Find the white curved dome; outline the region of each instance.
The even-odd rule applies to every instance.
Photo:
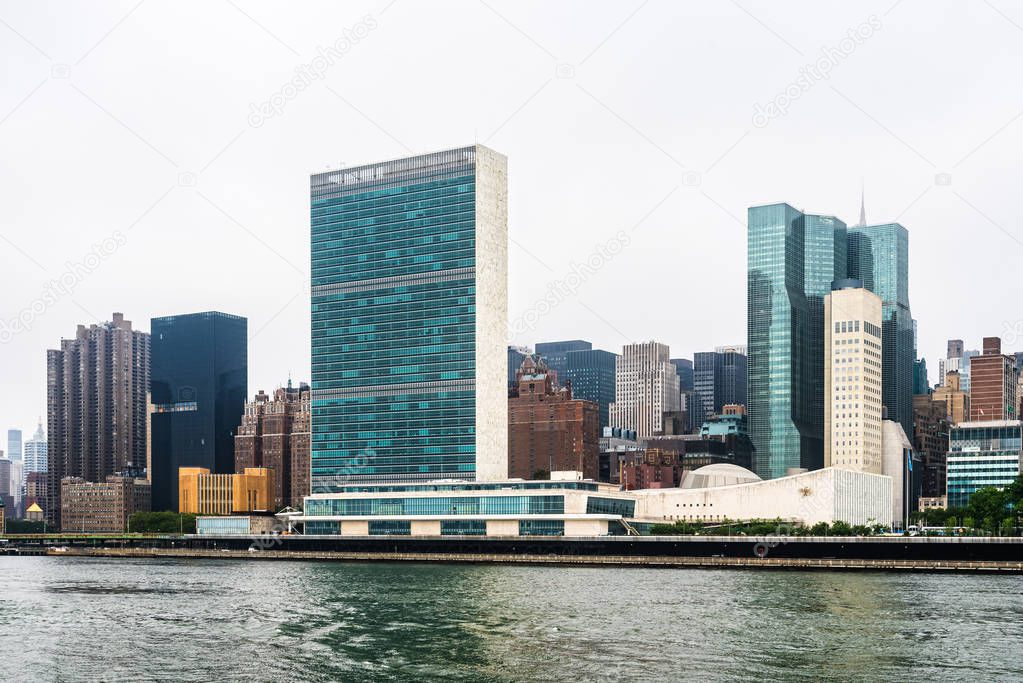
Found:
[[[684,489],[694,489],[709,488],[756,482],[761,481],[760,477],[753,472],[737,465],[725,463],[718,463],[705,466],[686,473],[680,487]]]

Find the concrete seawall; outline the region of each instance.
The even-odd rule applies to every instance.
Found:
[[[1005,573],[1023,574],[1023,561],[1000,561],[816,558],[768,557],[723,557],[579,555],[559,554],[386,552],[274,550],[260,550],[168,548],[69,548],[64,551],[49,551],[50,556],[63,557],[224,559],[305,561],[491,563],[495,564],[689,568],[716,568],[798,570]]]

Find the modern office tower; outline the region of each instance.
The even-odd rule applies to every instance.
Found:
[[[518,372],[518,384],[508,399],[508,478],[537,479],[541,472],[578,471],[587,479],[597,480],[600,429],[598,408],[595,402],[574,398],[572,387],[557,387],[542,358],[535,363],[531,357],[526,357]]]
[[[670,353],[667,345],[651,341],[625,345],[622,354],[616,361],[616,381],[615,402],[610,406],[609,415],[610,426],[635,431],[639,439],[647,438],[662,430],[664,413],[680,410],[680,393],[678,375],[675,367],[669,360]]]
[[[997,337],[984,337],[983,342],[983,354],[971,358],[970,421],[1012,420],[1017,418],[1017,394],[1019,379],[1015,356],[1001,354],[1001,339]]]
[[[943,400],[936,400],[933,395],[919,394],[914,396],[914,449],[921,457],[923,470],[922,479],[922,495],[926,497],[937,497],[944,496],[946,492],[946,462],[950,424],[948,404]]]
[[[1023,424],[1018,420],[994,420],[996,421],[967,422],[951,427],[947,460],[947,503],[949,507],[965,507],[969,502],[970,496],[980,488],[992,486],[1002,488],[1013,482],[1019,476],[1021,451],[1023,451]]]
[[[956,371],[951,371],[946,374],[943,384],[934,390],[932,397],[935,402],[940,401],[946,404],[950,422],[954,425],[968,421],[970,417],[970,397],[969,393],[961,389],[961,380],[960,373]]]
[[[565,354],[565,369],[562,381],[571,383],[573,397],[597,403],[599,411],[599,422],[601,427],[609,426],[609,405],[615,401],[615,371],[617,354],[599,349],[570,351]]]
[[[908,292],[909,237],[907,229],[897,223],[851,227],[848,232],[848,277],[863,280],[865,288],[877,294],[883,302],[883,400],[888,418],[899,421],[907,435],[912,439],[913,419],[912,401],[915,359],[913,325]]]
[[[318,174],[311,176],[312,314],[312,491],[338,491],[345,483],[419,481],[444,478],[499,480],[507,477],[507,158],[479,144],[462,148]]]
[[[558,384],[563,385],[565,380],[564,375],[566,368],[566,353],[574,351],[587,351],[592,349],[591,342],[580,340],[569,340],[565,341],[540,342],[535,345],[536,352],[544,361],[549,370],[553,370]]]
[[[733,346],[731,347],[718,347],[714,352],[697,352],[694,357],[694,378],[695,390],[699,396],[702,406],[701,422],[711,416],[720,414],[725,405],[747,405],[747,359],[745,346]]]
[[[752,207],[748,211],[748,406],[750,430],[756,449],[756,471],[763,479],[783,476],[792,468],[816,469],[823,466],[824,364],[823,298],[830,292],[832,282],[846,277],[846,225],[835,217],[803,214],[786,203]]]
[[[694,364],[691,359],[678,358],[669,360],[675,365],[680,384],[681,391],[693,391],[695,388]]]
[[[20,507],[20,503],[22,498],[26,471],[23,461],[23,449],[22,434],[21,430],[11,429],[7,433],[7,457],[12,461],[12,470],[11,493],[15,500],[15,504],[16,508]]]
[[[511,389],[516,386],[517,382],[516,376],[519,368],[525,357],[532,355],[531,351],[525,347],[508,346],[507,350],[508,356],[508,388]]]
[[[824,300],[825,347],[826,351],[824,379],[825,395],[825,441],[824,465],[882,474],[882,301],[877,295],[863,288],[860,280],[845,279],[836,281],[835,288]]]
[[[22,431],[17,429],[10,429],[7,433],[7,457],[13,461],[18,461],[22,460],[23,452]]]
[[[146,421],[146,397],[150,376],[150,335],[133,329],[122,313],[114,313],[112,322],[87,327],[79,325],[74,338],[61,340],[60,350],[47,350],[48,498],[45,510],[49,523],[59,529],[61,509],[61,480],[65,477],[77,477],[89,482],[103,482],[106,477],[125,470],[145,467]]]
[[[234,472],[234,435],[240,424],[247,395],[247,318],[212,311],[155,318],[151,322],[152,347],[151,400],[151,472],[153,509],[157,511],[178,510],[178,469],[184,467],[203,467],[217,473]]]
[[[964,342],[960,339],[951,339],[947,341],[947,353],[946,358],[961,358],[965,351]]]
[[[127,475],[110,475],[102,482],[90,482],[78,477],[68,477],[61,480],[61,530],[65,532],[90,533],[122,533],[127,530],[131,515],[137,512],[148,512],[151,508],[151,486],[148,480]]]
[[[47,456],[48,450],[48,444],[41,421],[31,439],[24,442],[23,447],[23,458],[25,466],[26,478],[29,473],[35,472],[43,473],[47,472],[48,466]]]
[[[11,460],[6,457],[3,451],[0,451],[0,499],[7,508],[7,515],[12,518],[16,517],[16,503],[12,491],[13,489],[12,484],[14,479],[13,464]]]
[[[917,358],[914,363],[914,396],[921,394],[929,394],[931,390],[929,382],[926,361],[924,358]]]
[[[235,447],[234,471],[239,474],[250,468],[268,468],[272,482],[271,506],[275,512],[287,506],[301,506],[303,497],[310,494],[310,440],[311,406],[309,385],[303,383],[294,388],[289,379],[288,386],[275,389],[272,397],[261,390],[245,406],[241,424],[234,439]]]

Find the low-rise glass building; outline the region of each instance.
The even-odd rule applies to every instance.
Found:
[[[981,488],[991,486],[1001,488],[1011,483],[1020,473],[1021,452],[1023,448],[1023,423],[1019,420],[996,420],[992,421],[964,422],[951,428],[949,435],[949,451],[947,457],[947,503],[949,507],[962,507],[967,505],[972,494]]]

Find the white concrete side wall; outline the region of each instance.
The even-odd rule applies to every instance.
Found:
[[[890,525],[892,509],[892,480],[887,476],[829,468],[760,482],[702,489],[651,489],[631,492],[637,497],[636,518],[650,522],[682,520],[701,521],[767,519],[779,518],[811,525],[821,522],[845,521],[851,524],[874,522]]]
[[[519,536],[519,524],[518,520],[486,520],[486,531],[488,536]]]
[[[882,424],[882,472],[892,478],[893,482],[892,510],[893,520],[899,520],[902,525],[908,520],[903,520],[905,477],[907,464],[905,460],[905,450],[913,448],[900,423],[885,419]]]
[[[341,521],[339,525],[339,533],[342,535],[355,535],[364,536],[369,534],[369,521]]]
[[[608,520],[565,520],[565,537],[580,536],[599,536],[606,535],[608,531]]]
[[[476,479],[480,481],[505,480],[508,476],[507,447],[508,440],[507,373],[508,296],[507,277],[508,248],[507,157],[478,144],[476,148],[475,227],[476,257],[475,263],[476,293],[475,355]]]
[[[410,535],[415,536],[441,536],[441,522],[438,520],[413,520],[410,526]]]

